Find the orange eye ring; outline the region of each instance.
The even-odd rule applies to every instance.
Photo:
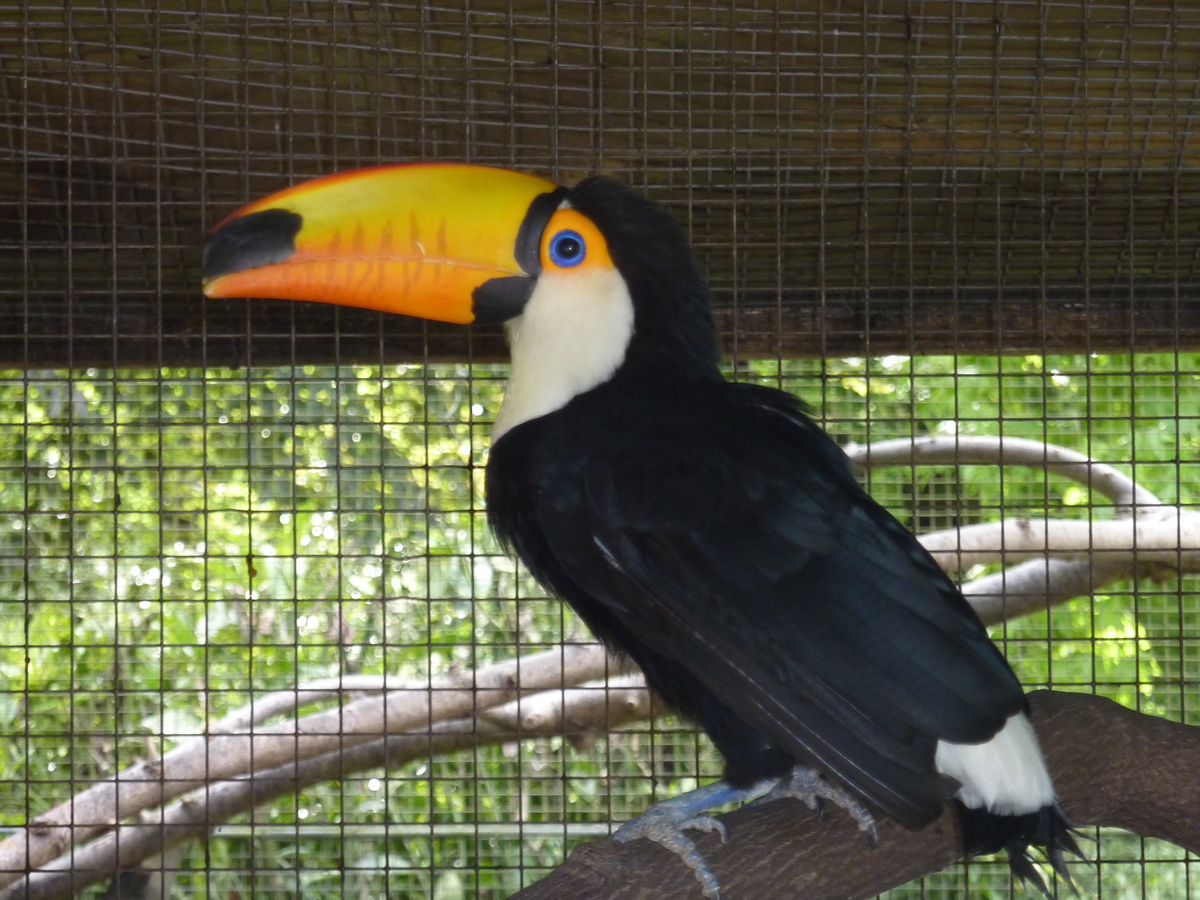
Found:
[[[607,244],[599,230],[589,219],[573,209],[560,209],[552,215],[543,233],[540,255],[543,269],[547,271],[575,272],[592,270],[598,268],[612,268],[613,264],[607,248]]]

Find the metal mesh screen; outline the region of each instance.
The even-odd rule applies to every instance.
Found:
[[[506,371],[498,329],[453,329],[326,307],[202,300],[198,256],[205,229],[244,202],[309,176],[377,162],[447,158],[519,168],[568,183],[598,170],[628,181],[668,206],[688,228],[716,294],[730,375],[797,391],[841,442],[998,435],[1057,443],[1119,468],[1164,504],[1191,505],[1200,431],[1196,123],[1200,100],[1200,14],[1185,4],[1007,2],[629,3],[10,3],[0,11],[0,495],[0,825],[17,830],[82,791],[193,742],[256,699],[276,704],[268,725],[392,688],[417,698],[461,693],[463,674],[590,642],[585,629],[498,549],[484,522],[482,469]],[[422,733],[320,768],[270,771],[256,790],[198,802],[190,837],[143,868],[172,874],[177,896],[504,897],[556,866],[575,843],[603,835],[649,803],[719,775],[720,759],[688,726],[651,711],[642,692],[601,667],[567,714],[461,711]],[[994,629],[1025,686],[1098,693],[1158,716],[1197,725],[1200,636],[1190,556],[1178,553]],[[920,533],[1027,516],[1112,522],[1113,505],[1071,479],[1030,468],[912,463],[863,471],[872,494]],[[1178,898],[1195,893],[1196,858],[1166,842],[1105,829],[1074,871],[1085,896]],[[1008,896],[1015,889],[1002,862],[983,859],[896,890],[889,897]],[[109,876],[85,866],[35,896],[60,896]],[[994,561],[961,571],[965,581],[997,572]],[[154,803],[120,818],[155,822]]]

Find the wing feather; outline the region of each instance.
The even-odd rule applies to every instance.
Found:
[[[902,822],[920,824],[937,814],[947,790],[932,767],[935,741],[974,742],[989,739],[1025,701],[1020,686],[966,601],[910,533],[860,489],[842,452],[785,394],[725,384],[700,398],[680,397],[648,416],[636,409],[583,409],[559,419],[551,435],[543,432],[528,466],[542,548],[526,547],[521,556],[547,560],[543,574],[577,609],[600,603],[633,640],[688,670],[741,719],[800,758],[816,761]]]

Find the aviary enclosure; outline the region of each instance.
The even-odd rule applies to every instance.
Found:
[[[1071,870],[1083,897],[1179,899],[1197,894],[1200,686],[1200,521],[1195,510],[1200,443],[1200,6],[1189,0],[1150,2],[551,2],[4,2],[0,21],[0,900],[69,896],[387,898],[694,896],[689,874],[650,846],[595,844],[536,887],[579,844],[600,840],[651,802],[717,776],[721,763],[703,738],[657,708],[634,674],[613,670],[581,625],[498,548],[485,523],[481,478],[507,365],[498,327],[462,329],[334,307],[203,299],[198,258],[206,230],[243,203],[314,175],[384,162],[449,159],[517,168],[568,184],[597,171],[622,179],[669,207],[688,230],[716,294],[729,376],[794,390],[855,458],[870,492],[919,534],[963,584],[1029,691],[1041,733],[1066,806],[1090,839]],[[820,823],[799,805],[783,802],[731,815],[729,844],[702,843],[733,897],[996,897],[1021,894],[998,858],[957,864],[948,825],[916,836],[891,828],[871,851],[834,812]]]

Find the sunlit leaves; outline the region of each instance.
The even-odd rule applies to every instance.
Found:
[[[500,405],[504,366],[429,366],[20,373],[0,380],[0,535],[0,725],[10,737],[0,748],[4,821],[14,823],[70,795],[78,779],[109,775],[114,764],[169,747],[257,693],[343,672],[386,672],[418,679],[587,636],[581,624],[502,553],[487,528],[482,494],[489,425]],[[1129,472],[1167,502],[1195,503],[1200,442],[1200,358],[1163,356],[887,358],[750,363],[737,375],[800,393],[838,440],[860,442],[921,434],[1004,434],[1062,443]],[[411,769],[315,789],[261,813],[259,821],[279,823],[606,822],[640,812],[655,791],[665,796],[720,771],[719,759],[691,730],[664,719],[576,748],[561,741],[530,741],[439,759]],[[1006,624],[993,632],[1027,685],[1098,691],[1151,712],[1196,719],[1200,626],[1195,579],[1158,580],[1110,586],[1103,594]],[[872,493],[907,523],[922,531],[1013,515],[1108,516],[1110,507],[1075,483],[1036,470],[938,466],[877,470],[866,479]],[[430,865],[553,865],[571,842],[558,837],[397,839],[385,844],[334,838],[263,844],[272,857],[302,852],[307,886],[318,889],[335,883],[320,868],[391,861],[405,890],[456,897],[471,885],[430,877]],[[212,842],[208,888],[247,895],[245,876],[220,867],[249,864],[250,842]],[[1007,890],[1007,878],[976,865],[971,875],[975,892]],[[497,874],[492,892],[503,896],[516,887]]]

